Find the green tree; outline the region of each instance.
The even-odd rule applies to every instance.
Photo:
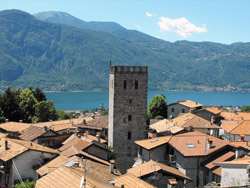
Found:
[[[148,106],[147,113],[148,117],[150,118],[154,118],[158,116],[161,116],[165,118],[167,117],[167,101],[165,96],[161,94],[159,95],[155,95],[151,100]]]
[[[54,105],[53,101],[42,101],[36,104],[35,105],[35,116],[33,117],[33,121],[42,122],[44,122],[52,120],[56,120],[58,119],[58,115],[57,115],[55,106]]]
[[[19,105],[23,119],[23,122],[32,122],[33,115],[34,117],[35,115],[35,107],[38,102],[33,93],[30,89],[24,89],[20,94],[20,101]]]
[[[46,95],[45,94],[40,88],[36,88],[33,92],[34,95],[38,102],[45,101],[47,101]]]
[[[241,112],[250,112],[250,105],[246,106],[244,106],[241,108]]]
[[[25,187],[28,188],[34,188],[35,186],[35,182],[31,180],[27,180],[29,179],[26,180],[22,183],[20,183],[20,182],[14,185],[13,187],[16,188],[23,188],[25,184]]]
[[[59,119],[61,120],[70,119],[70,117],[68,113],[66,113],[62,110],[57,110],[56,113]]]
[[[3,117],[10,120],[11,121],[19,121],[21,118],[21,114],[19,106],[20,100],[19,95],[21,91],[20,90],[12,89],[9,86],[1,96],[0,101],[0,108],[2,109],[3,113]]]

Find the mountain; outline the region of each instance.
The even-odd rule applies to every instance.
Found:
[[[125,28],[124,28],[118,24],[113,22],[96,22],[92,21],[90,22],[86,22],[75,17],[67,13],[62,12],[50,11],[46,11],[48,12],[43,12],[35,14],[33,15],[40,20],[49,22],[54,23],[70,25],[76,27],[84,29],[102,31],[108,32],[110,33],[119,30],[125,30]]]
[[[19,10],[0,11],[0,81],[2,89],[8,86],[22,88],[31,86],[34,87],[39,87],[45,90],[58,90],[62,91],[75,90],[108,90],[109,62],[110,51],[112,51],[112,63],[116,65],[144,65],[149,67],[149,89],[186,89],[202,89],[219,87],[222,88],[238,88],[248,90],[250,89],[250,43],[240,43],[229,45],[207,42],[196,42],[180,41],[172,43],[160,40],[140,32],[126,29],[115,23],[111,23],[114,27],[105,28],[109,23],[96,23],[82,21],[64,13],[56,13],[50,12],[45,15],[36,14],[36,17]],[[56,23],[49,22],[52,18],[58,22]],[[76,26],[77,25],[88,25],[88,27]],[[47,20],[41,22],[42,17]]]

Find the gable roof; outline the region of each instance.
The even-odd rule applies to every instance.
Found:
[[[44,176],[45,174],[50,173],[57,169],[59,167],[67,163],[68,162],[73,160],[77,158],[78,157],[75,157],[69,158],[63,155],[59,155],[59,156],[55,158],[46,164],[41,167],[37,170],[36,171],[40,176]]]
[[[139,178],[138,178],[132,174],[124,174],[124,175],[116,177],[115,179],[114,177],[115,182],[115,186],[121,187],[123,184],[125,187],[126,188],[156,188],[156,187],[144,181]]]
[[[179,132],[183,130],[185,128],[183,128],[179,126],[175,123],[173,123],[173,122],[166,119],[162,119],[164,120],[161,120],[151,125],[150,124],[150,128],[156,130],[157,133],[165,132],[168,131],[174,134]]]
[[[240,135],[250,135],[250,120],[240,120],[235,121],[222,121],[222,128],[227,132],[231,134]]]
[[[183,101],[178,101],[174,103],[167,105],[169,106],[173,105],[178,104],[185,106],[189,108],[195,108],[200,107],[203,105],[201,104],[200,103],[189,100],[185,100]]]
[[[219,108],[211,106],[212,107],[208,107],[204,109],[214,114],[219,114],[223,111],[219,109]]]
[[[206,134],[195,131],[193,132],[184,133],[182,134],[173,136],[169,142],[169,144],[173,147],[183,155],[187,157],[190,156],[205,156],[210,154],[230,144],[226,141],[210,136],[206,135]],[[212,148],[208,149],[207,145],[208,143],[208,139],[212,140]]]
[[[147,175],[161,170],[171,175],[182,179],[186,179],[191,181],[193,180],[181,172],[177,169],[171,167],[161,163],[156,162],[152,160],[149,161],[144,163],[143,163],[135,167],[131,168],[127,170],[127,173],[133,174],[134,176],[139,177]]]
[[[37,138],[50,131],[51,131],[53,130],[44,130],[46,129],[42,127],[30,126],[30,127],[26,129],[21,132],[20,138],[24,140],[28,140],[32,141]],[[58,134],[53,131],[55,135],[56,135]]]
[[[39,151],[49,153],[58,154],[60,153],[56,150],[34,143],[33,142],[20,140],[7,138],[1,138],[0,153],[0,159],[4,161],[7,161],[29,150]],[[7,141],[7,150],[5,150],[5,141]]]
[[[108,127],[108,116],[103,116],[99,117],[95,119],[93,119],[85,123],[78,124],[77,127],[86,128],[100,130],[107,129]]]
[[[136,144],[144,148],[149,150],[157,147],[161,145],[165,144],[169,142],[172,136],[164,136],[160,137],[156,137],[149,139],[139,140],[135,141],[135,145]]]
[[[49,188],[60,187],[75,188],[80,186],[81,179],[84,174],[83,168],[83,165],[80,158],[77,159],[80,160],[80,167],[67,167],[63,165],[46,175],[39,179],[36,183],[36,188]],[[94,187],[106,188],[115,187],[110,184],[107,181],[116,177],[116,175],[110,173],[109,171],[109,167],[92,161],[87,160],[85,164],[86,166],[86,186],[87,188]]]
[[[76,137],[77,138],[75,138],[68,142],[66,144],[59,148],[60,151],[63,151],[72,146],[74,146],[76,149],[81,150],[82,150],[88,147],[94,143],[84,140],[81,139]]]
[[[218,157],[211,161],[210,159],[208,162],[203,162],[206,164],[204,164],[206,168],[211,169],[217,166],[213,164],[215,163],[222,162],[223,162],[228,160],[235,156],[235,153],[230,151]]]
[[[230,112],[221,112],[221,116],[226,120],[235,120],[233,121],[242,120],[250,120],[250,113],[242,112],[236,112],[238,113]]]
[[[175,123],[180,126],[184,128],[189,128],[191,126],[195,128],[204,128],[209,129],[207,128],[219,129],[220,127],[215,124],[212,123],[203,118],[191,113],[186,113],[188,114],[183,114],[179,116],[174,119],[173,118],[173,123]]]
[[[0,124],[0,128],[1,128],[9,132],[20,132],[26,129],[31,126],[31,124],[16,122],[8,122]]]

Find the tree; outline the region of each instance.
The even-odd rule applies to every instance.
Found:
[[[246,106],[244,106],[241,108],[241,112],[250,112],[250,105]]]
[[[38,102],[45,101],[47,101],[46,95],[44,93],[40,88],[36,88],[33,92],[34,95]]]
[[[148,106],[147,113],[148,117],[150,118],[154,118],[158,116],[161,116],[165,118],[167,117],[167,101],[165,96],[161,94],[159,95],[155,95],[151,100]]]
[[[19,95],[21,91],[19,90],[11,89],[9,86],[1,96],[0,101],[0,108],[1,108],[3,112],[3,116],[11,121],[18,121],[21,119],[21,115],[19,106],[20,100]]]
[[[53,101],[42,101],[38,103],[35,106],[35,116],[33,117],[33,121],[42,122],[44,122],[52,120],[56,120],[58,119],[58,115],[57,115],[55,106],[54,105]]]
[[[23,118],[23,122],[32,122],[32,119],[35,114],[35,105],[39,103],[38,102],[36,98],[34,97],[33,92],[29,89],[24,89],[20,94],[20,101],[19,105],[21,112],[21,114]]]

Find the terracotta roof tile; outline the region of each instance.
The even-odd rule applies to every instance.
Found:
[[[230,151],[231,152],[228,152],[221,156],[206,164],[205,165],[206,168],[211,169],[215,167],[214,163],[223,162],[230,159],[235,156],[235,153]]]
[[[179,132],[183,130],[185,128],[183,128],[179,126],[175,123],[173,123],[173,122],[166,119],[162,119],[164,120],[161,120],[151,125],[150,124],[150,128],[155,130],[159,133],[168,131],[174,134]]]
[[[172,136],[165,136],[161,137],[156,137],[149,139],[135,141],[136,144],[140,146],[146,148],[144,149],[148,149],[148,150],[159,146],[165,144],[169,142]]]
[[[33,141],[31,140],[35,139],[40,136],[47,132],[46,130],[45,132],[45,129],[41,127],[30,126],[30,127],[26,129],[21,132],[20,138],[24,140],[28,140]]]
[[[161,163],[156,162],[152,160],[149,161],[135,167],[131,168],[127,170],[127,173],[135,175],[137,177],[139,177],[147,175],[161,170],[174,176],[177,177],[184,179],[190,180],[191,182],[191,179],[187,176],[181,172],[177,169],[171,167]]]
[[[58,149],[61,151],[63,151],[72,146],[73,146],[77,149],[82,150],[88,147],[94,143],[87,141],[86,141],[79,138],[75,138],[73,139]]]
[[[221,176],[221,171],[222,167],[221,166],[212,171],[212,173],[217,174],[215,175]]]
[[[191,113],[187,113],[177,117],[178,118],[173,119],[173,123],[174,123],[184,128],[189,128],[191,126],[195,128],[207,128],[205,129],[211,128],[215,129],[213,128],[219,129],[220,127],[214,124],[213,124],[205,119],[200,117],[196,115]]]
[[[0,159],[4,161],[7,161],[18,155],[19,155],[26,151],[31,150],[41,151],[44,152],[57,154],[60,153],[56,150],[34,143],[33,142],[20,140],[7,138],[1,138],[0,145]],[[5,150],[5,141],[7,141],[8,150]]]
[[[250,120],[250,113],[242,112],[236,112],[238,113],[230,112],[221,112],[221,116],[226,120],[235,120],[233,121],[242,120]]]
[[[248,150],[250,150],[250,141],[229,141],[229,144],[235,147],[242,147]]]
[[[229,132],[231,133],[229,134],[244,135],[250,135],[250,120],[244,120],[240,122],[239,122],[238,126],[237,126]]]
[[[156,187],[138,178],[132,174],[124,174],[124,175],[117,177],[113,180],[115,180],[115,186],[121,187],[122,184],[123,186],[124,184],[125,188],[156,188]]]
[[[1,128],[9,132],[20,132],[26,129],[32,125],[30,124],[15,122],[5,122],[7,123],[0,124],[0,128]]]
[[[192,108],[200,107],[203,105],[201,104],[200,103],[189,100],[185,100],[183,101],[178,101],[174,103],[170,104],[171,105],[176,104],[180,104],[187,107]]]
[[[199,132],[195,131],[194,132],[190,132],[178,135],[173,136],[169,142],[169,144],[185,156],[201,156],[208,155],[230,144],[228,142]],[[210,149],[207,149],[207,145],[208,139],[212,139],[213,141],[212,146],[214,146]]]
[[[102,116],[100,117],[87,122],[86,124],[83,123],[81,124],[76,125],[79,127],[86,128],[95,129],[100,130],[109,128],[108,127],[108,116]]]
[[[229,164],[242,165],[240,164],[246,165],[250,165],[250,157],[249,156],[245,156],[242,158],[235,159],[231,161],[219,162],[214,164],[217,166],[220,166],[225,164]]]
[[[49,172],[50,173],[55,170],[59,167],[70,161],[74,160],[77,157],[69,158],[63,155],[59,155],[59,156],[49,162],[37,170],[35,171],[41,176],[43,176]]]
[[[208,107],[204,109],[206,110],[213,113],[214,114],[218,114],[222,112],[223,111],[218,108],[214,107]]]

